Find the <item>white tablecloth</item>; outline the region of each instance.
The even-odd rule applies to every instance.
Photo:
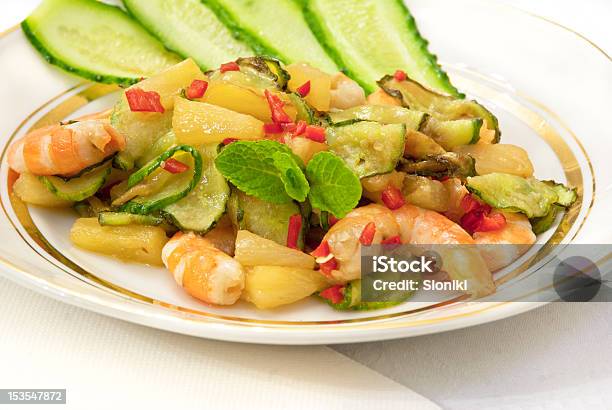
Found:
[[[0,388],[67,388],[69,408],[224,408],[347,408],[436,408],[413,392],[418,392],[446,408],[463,409],[571,409],[575,408],[612,409],[612,304],[553,304],[517,317],[468,329],[441,334],[387,342],[336,346],[337,351],[365,365],[360,365],[325,347],[266,347],[208,341],[146,328],[93,314],[49,299],[0,278]],[[550,18],[587,36],[610,54],[612,48],[609,21],[612,11],[609,0],[572,1],[568,0],[506,0],[506,2]],[[0,31],[23,18],[38,0],[4,0],[0,5]]]

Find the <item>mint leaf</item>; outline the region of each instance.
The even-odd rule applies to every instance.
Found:
[[[283,184],[288,195],[299,202],[304,202],[309,191],[309,185],[304,174],[292,156],[286,153],[278,151],[272,155],[274,165],[280,173],[280,177]]]
[[[341,158],[329,152],[318,152],[308,163],[306,169],[306,173],[310,186],[310,191],[308,197],[313,207],[330,212],[339,218],[343,217],[356,206],[361,197],[362,189],[359,178],[347,166]]]
[[[299,163],[292,152],[287,146],[274,141],[266,140],[258,141],[236,141],[225,147],[215,160],[216,167],[229,181],[242,191],[263,200],[274,203],[286,203],[291,201],[293,196],[303,197],[307,194],[297,195],[304,189],[300,181],[300,172],[304,178]],[[283,154],[278,160],[279,167],[275,166],[274,154]]]

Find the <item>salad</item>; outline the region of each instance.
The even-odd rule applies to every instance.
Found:
[[[203,303],[230,306],[242,298],[262,310],[287,305],[316,294],[335,309],[360,310],[388,307],[406,299],[383,302],[361,301],[361,248],[373,245],[483,245],[459,247],[454,256],[458,262],[436,274],[436,280],[466,279],[471,297],[477,298],[496,292],[492,274],[520,257],[577,197],[576,191],[553,181],[537,180],[526,149],[501,142],[498,120],[487,108],[457,91],[427,49],[408,11],[397,1],[278,1],[279,13],[287,17],[278,25],[287,27],[287,40],[277,38],[278,29],[265,26],[262,8],[251,11],[252,20],[230,10],[253,3],[234,0],[177,1],[167,14],[161,1],[125,0],[128,11],[171,50],[187,58],[182,61],[121,10],[92,0],[47,0],[23,24],[25,34],[50,62],[88,78],[124,85],[116,102],[109,110],[35,130],[12,143],[7,154],[10,168],[19,175],[10,189],[25,203],[48,207],[73,207],[76,218],[70,233],[71,242],[80,248],[131,262],[165,267],[183,290]],[[226,44],[203,39],[216,46],[205,52],[194,40],[198,28],[185,21],[185,30],[177,30],[173,19],[188,7],[193,15],[212,21]],[[372,17],[357,15],[370,30],[367,36],[382,42],[359,42],[365,37],[340,18],[351,10],[368,5],[390,24],[372,27]],[[120,42],[130,33],[130,41],[114,55],[104,45],[84,51],[84,46],[104,35]],[[115,30],[98,30],[93,38],[87,25],[95,17]],[[270,54],[220,60],[235,52],[246,54],[254,50]],[[398,44],[384,45],[390,30],[397,34]],[[303,36],[302,48],[293,36]],[[140,71],[148,78],[132,78]]]

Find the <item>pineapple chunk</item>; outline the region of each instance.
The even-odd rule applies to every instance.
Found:
[[[137,225],[115,226],[100,226],[96,218],[80,218],[75,221],[70,233],[71,241],[78,247],[95,252],[110,255],[123,260],[158,266],[162,266],[161,252],[168,239],[165,232],[161,227]]]
[[[73,203],[62,199],[55,195],[34,175],[27,173],[23,173],[18,177],[13,186],[13,193],[23,201],[30,204],[47,207],[67,207]]]
[[[309,269],[304,269],[292,267],[270,266],[255,266],[246,268],[246,284],[243,293],[243,298],[249,302],[253,303],[258,309],[268,309],[296,302],[309,296],[316,292],[326,288],[330,285],[326,279],[320,272]]]
[[[286,69],[289,73],[291,77],[288,83],[288,88],[294,92],[301,86],[308,81],[311,83],[309,92],[305,99],[312,107],[319,111],[330,111],[331,91],[332,76],[319,70],[307,64],[301,63],[288,65]]]
[[[289,248],[281,245],[271,240],[264,238],[246,230],[241,230],[237,232],[235,252],[235,259],[244,265],[261,265],[290,266],[298,268],[313,269],[315,265],[315,260],[312,256],[298,250]]]
[[[200,101],[226,108],[236,112],[252,116],[266,123],[272,122],[270,107],[262,91],[225,82],[211,82],[204,96]],[[284,111],[295,121],[297,114],[296,108],[289,102],[285,101]],[[277,94],[283,100],[287,100],[283,95]]]
[[[367,97],[367,105],[395,106],[401,106],[400,101],[396,98],[388,94],[382,89],[378,89]]]
[[[328,144],[316,142],[306,138],[298,137],[292,138],[286,138],[286,144],[292,151],[296,155],[301,158],[306,165],[312,158],[315,154],[319,152],[328,150]]]
[[[172,126],[178,142],[185,144],[197,145],[222,142],[225,138],[232,138],[248,140],[254,140],[263,138],[263,122],[249,115],[242,114],[216,105],[183,99],[177,97],[175,102],[174,113],[172,120]]]

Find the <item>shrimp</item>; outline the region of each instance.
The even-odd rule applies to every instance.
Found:
[[[364,90],[354,81],[339,71],[337,74],[332,77],[331,86],[331,92],[330,109],[334,109],[341,110],[365,104],[366,99]]]
[[[348,281],[361,278],[361,265],[360,256],[361,244],[359,239],[366,225],[371,222],[375,222],[376,232],[372,243],[380,243],[383,238],[393,237],[399,235],[399,228],[391,211],[385,207],[374,203],[363,207],[356,208],[332,226],[322,240],[328,243],[331,253],[338,263],[337,269],[332,271],[330,275],[333,279],[340,281]]]
[[[124,137],[111,127],[108,118],[89,117],[89,119],[68,124],[55,124],[32,131],[22,138],[14,142],[10,147],[8,153],[9,166],[18,173],[28,172],[37,176],[60,175],[69,176],[77,173],[87,167],[96,164],[118,151],[124,149],[126,142]]]
[[[473,237],[490,270],[495,271],[500,269],[508,265],[525,253],[536,240],[536,236],[533,232],[531,225],[528,219],[525,215],[517,213],[502,212],[506,220],[506,225],[502,228],[494,231],[480,232],[474,232]]]
[[[192,233],[185,234],[178,232],[167,242],[162,251],[162,260],[164,264],[172,273],[176,282],[192,296],[205,302],[220,305],[232,305],[238,300],[245,285],[245,273],[242,265],[228,255],[213,246],[211,242]]]
[[[466,280],[468,292],[475,298],[485,296],[495,291],[495,285],[490,271],[483,257],[474,245],[475,241],[470,235],[457,224],[439,213],[407,204],[393,212],[399,227],[402,244],[425,245],[438,253],[443,261],[443,268],[452,280]]]

